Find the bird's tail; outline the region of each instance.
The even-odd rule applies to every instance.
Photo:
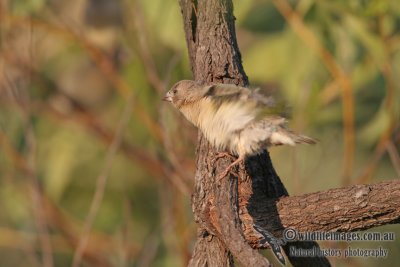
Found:
[[[297,144],[303,144],[301,143],[308,144],[316,144],[317,140],[307,136],[295,133],[283,127],[282,128],[272,134],[270,140],[273,145],[291,145],[293,146]]]
[[[317,142],[317,140],[313,138],[304,135],[293,133],[291,133],[291,136],[295,143],[298,144],[304,143],[307,144],[316,144]]]

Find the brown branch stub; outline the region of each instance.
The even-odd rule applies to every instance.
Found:
[[[344,188],[332,189],[326,191],[308,194],[303,196],[289,197],[280,199],[277,204],[279,216],[284,227],[293,227],[300,231],[350,231],[365,230],[374,227],[387,224],[398,223],[400,218],[400,180],[391,180],[372,185],[356,185]],[[303,203],[310,203],[307,207]]]
[[[393,180],[371,185],[358,185],[307,194],[302,196],[284,197],[272,199],[259,195],[248,203],[248,211],[240,214],[247,240],[255,247],[259,247],[259,243],[260,237],[252,230],[252,224],[254,223],[277,236],[281,236],[282,232],[285,228],[293,228],[300,232],[331,231],[348,232],[353,231],[366,230],[378,226],[397,223],[400,221],[400,180]],[[264,204],[256,204],[260,202]]]

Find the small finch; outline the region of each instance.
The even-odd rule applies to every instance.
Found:
[[[275,145],[293,145],[301,143],[311,144],[315,144],[316,140],[307,136],[295,133],[286,127],[287,120],[278,113],[279,107],[272,97],[268,97],[261,94],[256,90],[251,90],[247,88],[228,84],[217,84],[205,85],[196,81],[186,80],[182,80],[175,84],[166,94],[163,100],[171,102],[188,120],[201,130],[206,139],[217,149],[221,151],[227,151],[239,157],[221,174],[219,180],[228,174],[232,167],[239,163],[244,161],[245,157],[257,154],[267,147]]]

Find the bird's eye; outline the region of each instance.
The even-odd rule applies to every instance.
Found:
[[[177,93],[177,89],[175,89],[172,91],[174,95],[175,94]]]

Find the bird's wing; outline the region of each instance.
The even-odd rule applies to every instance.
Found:
[[[254,114],[256,119],[262,118],[269,115],[282,115],[286,109],[285,105],[283,103],[275,101],[275,99],[271,96],[266,96],[260,93],[258,89],[250,89],[233,85],[225,84],[210,85],[205,95],[205,96],[209,98],[213,104],[216,109],[217,109],[224,105],[229,105],[236,104],[242,107],[243,110],[247,110],[253,114]],[[235,114],[230,114],[233,116]]]
[[[209,86],[205,95],[214,101],[217,106],[225,102],[248,101],[256,102],[257,100],[253,91],[247,88],[228,84],[218,84]]]

